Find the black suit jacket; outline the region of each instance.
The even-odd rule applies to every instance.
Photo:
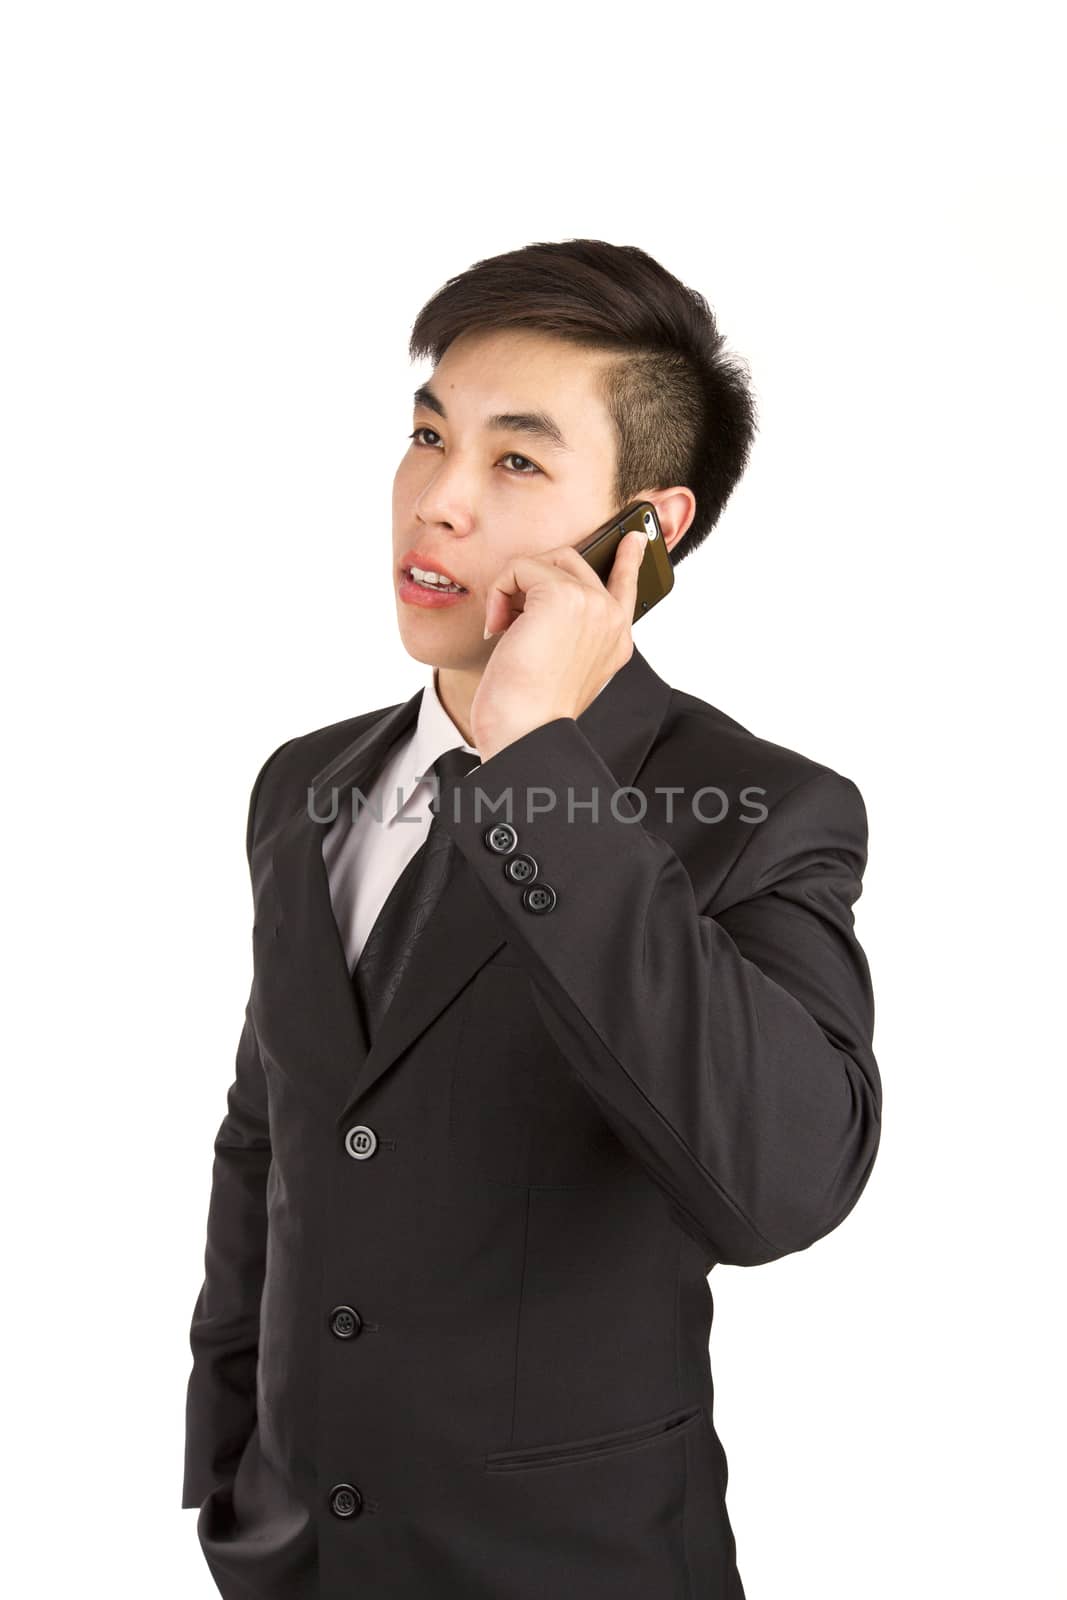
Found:
[[[391,747],[414,727],[421,690],[406,702],[288,740],[263,765],[250,800],[247,841],[254,897],[254,976],[226,1115],[217,1134],[203,1283],[193,1316],[183,1506],[199,1506],[198,1535],[217,1586],[229,1600],[347,1600],[356,1595],[418,1600],[731,1600],[744,1597],[726,1507],[727,1462],[713,1423],[708,1272],[719,1262],[753,1266],[804,1249],[842,1223],[864,1189],[878,1149],[881,1101],[868,967],[852,924],[866,858],[866,811],[855,784],[825,766],[757,737],[710,705],[665,683],[637,651],[579,719],[560,718],[528,733],[446,791],[441,820],[452,836],[449,882],[369,1051],[329,896],[320,822],[372,785]],[[475,812],[475,789],[513,809]]]

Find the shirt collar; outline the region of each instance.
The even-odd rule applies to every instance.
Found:
[[[402,796],[392,815],[397,816],[408,807],[419,783],[420,774],[429,774],[435,761],[445,752],[458,747],[472,756],[472,766],[481,754],[466,741],[442,704],[437,689],[437,668],[432,667],[421,698],[416,725],[403,757],[403,770],[398,773],[390,787],[394,800],[401,789]],[[594,699],[600,695],[610,682],[610,677],[601,687]]]
[[[434,762],[445,752],[458,747],[472,756],[472,767],[476,762],[480,753],[466,741],[442,705],[436,686],[436,668],[432,668],[421,698],[416,725],[402,755],[403,765],[390,785],[392,800],[397,801],[397,790],[402,791],[399,804],[394,806],[391,816],[396,817],[409,806],[420,781],[420,775],[430,774]]]

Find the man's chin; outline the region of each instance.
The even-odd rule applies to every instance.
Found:
[[[435,640],[430,637],[431,630],[417,630],[420,636],[413,637],[415,630],[401,632],[401,641],[410,658],[427,666],[452,671],[480,673],[486,663],[491,646],[489,642],[479,639],[450,640],[443,636],[447,630],[442,629],[440,638]]]

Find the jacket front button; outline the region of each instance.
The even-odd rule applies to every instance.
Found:
[[[338,1517],[347,1518],[358,1514],[362,1508],[362,1496],[357,1488],[347,1483],[343,1483],[334,1486],[330,1491],[329,1502],[331,1511]]]
[[[517,843],[517,832],[510,824],[501,823],[488,828],[483,835],[484,842],[491,851],[498,854],[510,854],[514,849]]]
[[[359,1332],[362,1325],[359,1313],[353,1308],[347,1305],[340,1305],[333,1308],[329,1315],[329,1326],[332,1333],[337,1337],[343,1339],[349,1339],[355,1337]]]
[[[539,869],[536,860],[531,855],[520,854],[510,857],[504,864],[504,874],[511,881],[517,883],[529,883],[536,877]]]
[[[358,1160],[366,1159],[373,1155],[377,1147],[377,1136],[370,1127],[363,1125],[358,1125],[349,1129],[345,1137],[345,1146],[348,1154]]]
[[[526,909],[535,914],[546,914],[554,908],[557,902],[556,891],[548,884],[543,883],[530,886],[522,894],[522,904]]]

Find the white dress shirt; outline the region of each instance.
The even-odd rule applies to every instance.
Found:
[[[444,708],[437,692],[437,667],[433,668],[421,698],[417,721],[411,735],[395,748],[352,819],[352,795],[339,795],[338,815],[323,834],[322,846],[333,910],[343,941],[350,974],[354,969],[368,936],[396,880],[423,841],[431,820],[430,803],[434,795],[433,764],[441,754],[458,746],[471,755],[471,766],[476,766],[480,752],[468,744]]]

